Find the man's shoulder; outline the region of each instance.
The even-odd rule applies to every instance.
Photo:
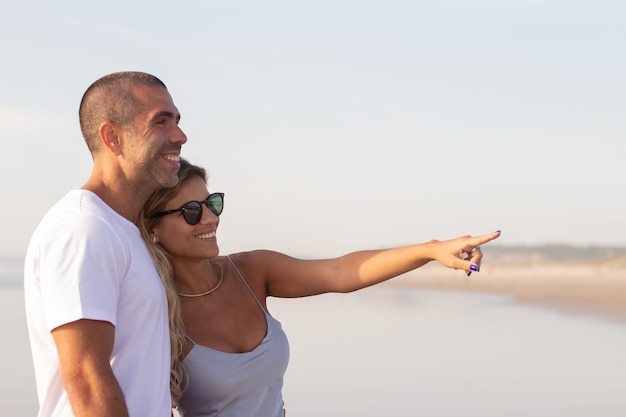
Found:
[[[128,235],[138,233],[136,226],[124,219],[92,192],[78,189],[70,191],[49,209],[35,230],[32,239],[41,242],[51,242],[57,240],[89,241],[94,239],[103,244],[107,241],[114,240],[118,243],[125,241]]]
[[[69,192],[54,204],[45,215],[41,223],[56,224],[60,222],[75,223],[94,223],[115,224],[120,221],[121,216],[116,212],[94,193],[86,190],[76,189]]]

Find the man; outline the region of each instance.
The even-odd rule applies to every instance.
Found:
[[[25,260],[25,302],[40,406],[39,417],[76,416],[171,417],[171,404],[169,388],[170,350],[166,295],[158,274],[135,224],[142,204],[154,190],[176,185],[180,151],[187,138],[178,125],[180,115],[165,85],[157,77],[139,72],[122,72],[108,75],[94,82],[83,95],[79,111],[81,130],[93,158],[93,168],[90,178],[80,189],[71,191],[50,209],[33,234]]]

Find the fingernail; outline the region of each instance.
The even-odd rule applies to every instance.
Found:
[[[469,273],[468,271],[466,275],[468,276],[466,277],[470,277],[472,273],[471,271]]]
[[[471,264],[470,266],[470,270],[473,271],[474,271],[478,272],[479,270],[479,269],[478,265],[474,264]]]
[[[501,229],[500,231],[499,229],[494,232],[496,233],[501,233]]]

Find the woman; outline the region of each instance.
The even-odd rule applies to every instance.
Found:
[[[434,259],[447,267],[465,270],[468,275],[478,270],[482,256],[479,246],[498,237],[500,232],[477,237],[466,236],[446,241],[436,241],[391,249],[354,252],[334,259],[302,260],[268,250],[258,250],[219,257],[216,233],[223,206],[223,193],[208,193],[205,170],[181,159],[178,186],[154,193],[145,204],[139,224],[167,288],[170,301],[173,364],[171,380],[173,399],[185,417],[202,416],[238,417],[247,416],[283,416],[282,383],[289,356],[288,341],[279,323],[267,312],[266,297],[302,297],[331,292],[350,292],[379,283],[422,266]]]

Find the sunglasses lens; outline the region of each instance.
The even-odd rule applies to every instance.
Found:
[[[199,223],[201,219],[202,215],[202,209],[201,205],[197,202],[194,201],[187,204],[183,207],[182,213],[185,220],[189,225],[195,225]]]
[[[216,215],[218,216],[222,213],[223,209],[223,196],[220,194],[211,194],[206,201],[206,205],[208,209]]]

